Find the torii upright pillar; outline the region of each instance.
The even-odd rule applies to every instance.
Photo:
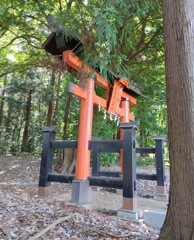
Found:
[[[87,85],[85,89],[79,89],[81,90],[80,95],[81,99],[80,114],[79,127],[77,155],[76,165],[75,180],[73,180],[72,185],[72,202],[75,203],[81,204],[87,202],[89,198],[89,194],[90,190],[88,176],[89,178],[90,172],[90,151],[88,147],[88,144],[91,139],[92,133],[93,108],[94,88],[94,81],[95,75],[88,77],[86,80]]]
[[[128,98],[122,98],[121,101],[121,106],[124,110],[125,111],[123,116],[121,117],[120,121],[121,123],[125,123],[130,121],[129,115],[130,111],[129,105],[130,99]],[[120,161],[121,173],[123,173],[123,151],[121,148],[120,155]],[[123,131],[124,130],[120,129],[120,138],[122,141],[123,137]]]

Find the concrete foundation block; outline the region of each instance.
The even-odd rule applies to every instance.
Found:
[[[145,224],[146,224],[152,227],[157,229],[161,229],[163,225],[166,215],[166,212],[160,212],[148,210],[144,210],[144,220]]]
[[[91,187],[89,185],[89,181],[87,180],[73,180],[72,183],[72,190],[71,201],[74,203],[81,204],[89,202],[91,199]]]
[[[161,201],[168,202],[168,194],[158,194],[158,193],[154,195],[154,200]]]
[[[133,220],[133,221],[135,220],[136,221],[142,217],[143,215],[142,211],[134,211],[123,209],[119,209],[117,212],[117,216],[121,218],[126,219]]]

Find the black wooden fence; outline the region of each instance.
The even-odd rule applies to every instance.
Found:
[[[89,142],[89,148],[92,152],[92,157],[91,161],[92,165],[92,173],[89,178],[90,186],[100,186],[121,189],[123,189],[123,196],[126,197],[133,198],[136,194],[136,179],[148,180],[152,180],[157,181],[157,186],[164,187],[165,183],[164,154],[164,146],[163,146],[165,138],[160,136],[152,138],[155,140],[155,147],[147,148],[141,148],[136,147],[135,131],[137,127],[137,123],[121,123],[120,127],[123,131],[123,140],[115,140],[109,141],[97,140],[93,140]],[[43,131],[43,140],[41,161],[39,181],[39,187],[49,187],[51,184],[51,182],[62,182],[67,183],[71,182],[75,177],[74,175],[70,175],[53,173],[52,174],[53,153],[54,149],[62,149],[66,148],[77,149],[77,141],[55,141],[55,135],[56,131],[55,127],[44,127],[42,133]],[[104,171],[100,170],[100,153],[107,152],[112,152],[119,153],[122,148],[123,150],[123,173],[114,171]],[[156,168],[156,174],[136,173],[136,154],[151,154],[155,154]]]

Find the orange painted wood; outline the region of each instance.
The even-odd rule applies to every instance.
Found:
[[[127,88],[129,88],[129,84],[128,80],[124,79],[119,79],[119,82],[124,86]]]
[[[88,85],[86,90],[86,97],[85,99],[81,99],[80,116],[79,126],[78,143],[77,154],[76,167],[75,178],[81,180],[87,180],[89,176],[90,172],[90,151],[88,148],[88,144],[91,139],[92,133],[92,128],[93,112],[93,108],[94,88],[94,81],[91,77],[86,79]]]
[[[95,94],[94,96],[93,103],[97,105],[101,104],[100,105],[100,107],[101,107],[107,110],[108,103],[107,100],[100,97]]]
[[[130,104],[135,105],[137,103],[137,99],[134,97],[130,95],[123,91],[122,93],[122,97],[125,98],[129,98],[130,100]]]
[[[86,90],[88,89],[84,89],[70,82],[70,83],[67,84],[67,92],[69,92],[82,99],[85,99],[86,97],[87,92]],[[100,97],[95,94],[95,92],[94,91],[93,100],[93,104],[98,105],[100,104],[101,107],[107,110],[108,108],[108,102],[107,100]],[[112,113],[114,115],[119,115],[117,116],[123,117],[125,114],[125,109],[123,108],[118,107],[117,110],[117,112],[109,112]],[[134,116],[133,115],[129,113],[129,121],[132,120],[134,120]]]
[[[123,90],[123,85],[117,81],[115,81],[113,88],[113,89],[109,105],[108,109],[108,113],[109,112],[113,114],[118,114],[118,111],[121,100],[121,98]]]
[[[96,76],[96,83],[101,86],[101,87],[105,89],[109,89],[110,87],[110,83],[105,80],[100,74],[91,68],[87,65],[82,62],[72,51],[68,50],[63,52],[63,60],[66,64],[74,69],[79,72],[92,73]]]
[[[130,120],[130,115],[131,115],[133,114],[130,114],[129,103],[130,102],[126,100],[122,100],[124,101],[121,101],[121,106],[124,110],[124,114],[125,112],[124,116],[123,116],[120,118],[120,122],[129,122]],[[123,151],[121,148],[120,155],[120,160],[121,172],[123,172]],[[120,138],[122,141],[123,137],[123,132],[121,128],[120,130]]]
[[[74,84],[70,82],[67,84],[67,92],[71,93],[78,97],[82,99],[85,99],[86,97],[86,90],[82,88],[77,85]]]
[[[69,66],[79,72],[92,73],[96,76],[96,84],[100,86],[108,91],[111,87],[110,83],[105,80],[100,74],[91,68],[87,65],[82,62],[71,50],[68,50],[63,52],[63,61]],[[136,104],[138,100],[125,92],[122,92],[122,97],[125,98],[129,98],[130,100],[130,104]],[[124,79],[120,79],[122,80],[118,80],[125,86],[129,86],[127,81]],[[106,95],[108,96],[109,94],[107,91]]]

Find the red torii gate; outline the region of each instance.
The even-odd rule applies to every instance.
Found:
[[[85,88],[81,87],[70,82],[67,86],[67,91],[73,94],[81,99],[79,128],[78,144],[75,179],[80,180],[87,180],[89,176],[90,168],[90,152],[88,148],[88,144],[91,139],[92,135],[93,106],[93,104],[99,105],[103,108],[107,110],[109,113],[120,117],[120,122],[129,122],[130,120],[134,120],[134,116],[130,112],[129,107],[130,103],[132,105],[136,104],[137,99],[129,94],[123,91],[124,87],[129,88],[129,84],[127,80],[123,79],[115,80],[112,92],[112,94],[110,94],[111,87],[110,83],[105,80],[99,73],[95,71],[87,65],[82,62],[72,51],[68,50],[63,52],[63,60],[65,64],[66,64],[78,72],[81,72],[88,76],[85,78],[86,84]],[[96,95],[94,88],[96,84],[100,86],[106,91],[106,99],[100,97]],[[121,171],[123,167],[122,159],[121,155]],[[121,137],[122,139],[122,132]]]
[[[90,152],[88,144],[91,139],[92,135],[93,106],[94,104],[99,105],[111,114],[120,117],[120,122],[127,122],[134,120],[134,116],[130,113],[130,105],[135,105],[137,102],[137,97],[141,94],[129,86],[128,80],[119,78],[110,73],[114,79],[113,86],[107,81],[96,71],[87,65],[83,63],[75,53],[82,45],[82,42],[76,37],[71,38],[67,36],[63,36],[62,32],[57,32],[59,33],[52,32],[42,46],[46,51],[61,58],[64,63],[76,71],[82,73],[81,75],[85,76],[86,87],[84,88],[70,82],[67,86],[67,91],[73,94],[81,99],[80,113],[79,130],[78,143],[75,178],[72,184],[72,201],[78,203],[84,202],[87,198],[89,186],[89,182],[88,180],[90,169]],[[106,93],[106,97],[104,98],[97,96],[95,92],[95,84],[96,84],[104,89]],[[120,153],[121,165],[121,171],[123,171],[122,149]],[[122,131],[119,136],[122,140]]]

